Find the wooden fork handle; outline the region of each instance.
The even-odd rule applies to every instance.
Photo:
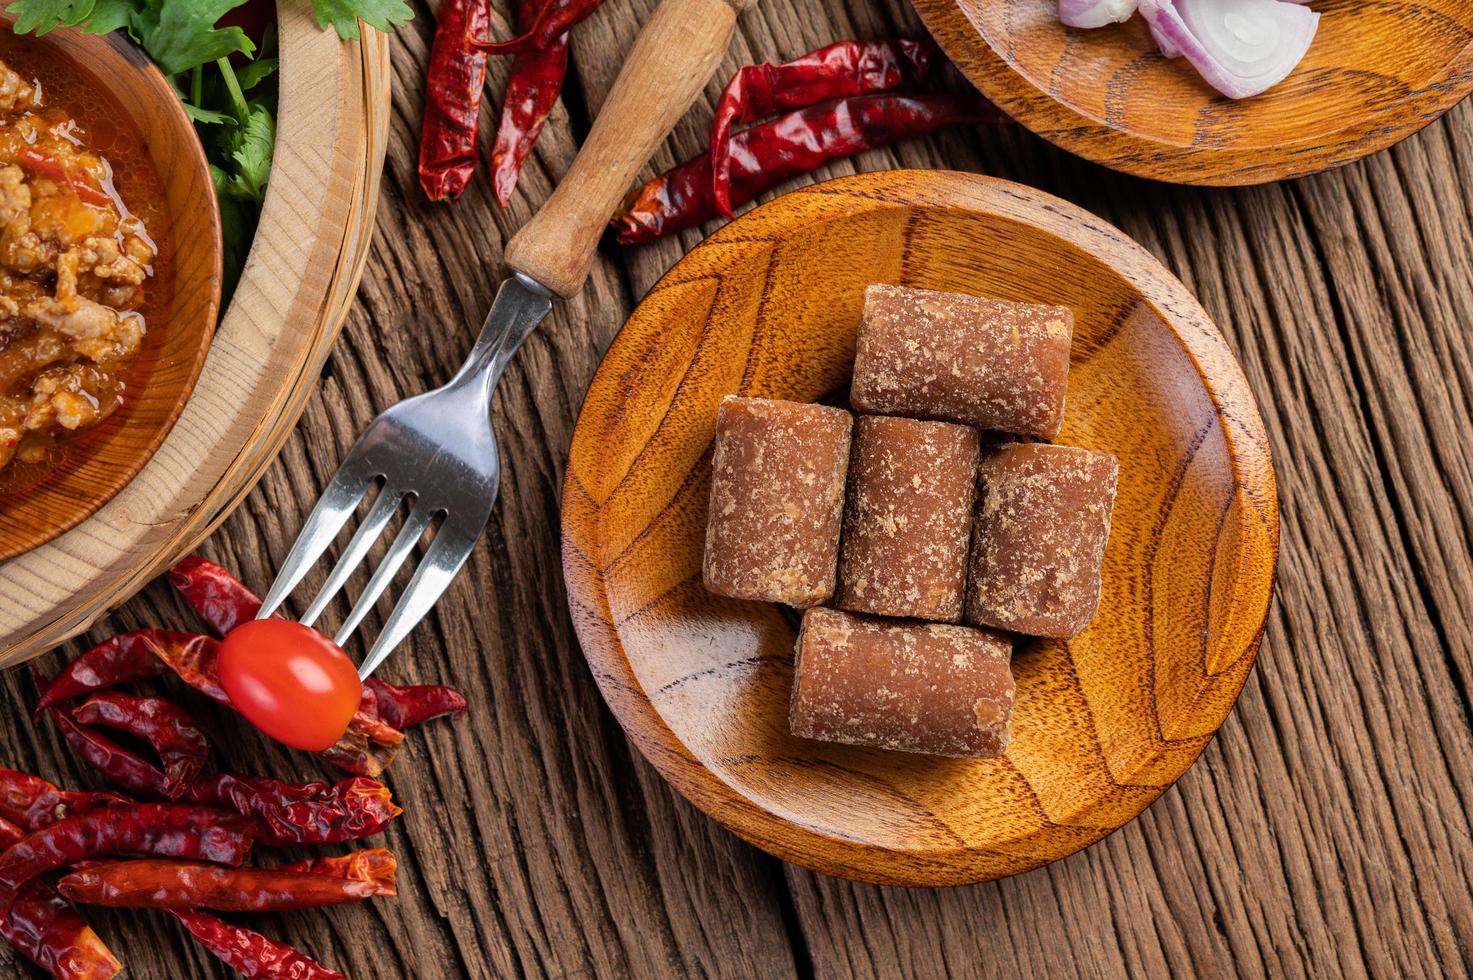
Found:
[[[638,36],[584,144],[568,172],[540,211],[508,242],[505,254],[506,264],[566,298],[578,292],[588,275],[600,235],[638,172],[696,98],[722,58],[734,29],[736,13],[751,6],[756,0],[663,0]]]

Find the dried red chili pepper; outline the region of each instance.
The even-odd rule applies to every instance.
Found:
[[[711,128],[710,155],[713,165],[713,198],[719,213],[728,218],[733,216],[730,194],[730,140],[732,127],[794,109],[800,109],[834,99],[887,92],[921,83],[929,72],[935,50],[928,44],[904,38],[869,41],[842,41],[823,47],[792,61],[780,65],[761,64],[742,67],[729,81],[718,104]]]
[[[560,94],[568,65],[569,32],[565,31],[544,48],[522,51],[514,59],[506,88],[499,125],[491,158],[491,180],[497,199],[504,208],[508,204],[525,161],[537,141],[546,119]],[[525,26],[536,20],[540,5],[538,0],[520,0],[518,8],[519,23]]]
[[[241,912],[255,911],[276,912],[350,903],[372,897],[397,895],[393,881],[359,879],[271,868],[228,868],[213,864],[168,860],[132,860],[110,863],[72,873],[59,880],[58,891],[71,901],[115,907],[194,908]]]
[[[431,201],[456,200],[470,180],[477,165],[478,120],[485,79],[487,55],[471,43],[470,38],[482,36],[489,30],[490,0],[446,0],[440,5],[428,69],[418,168],[421,187]]]
[[[169,573],[170,581],[194,611],[204,619],[216,633],[222,636],[240,623],[257,617],[262,600],[224,568],[197,555],[189,555],[172,566]]]
[[[52,707],[46,712],[72,749],[107,780],[135,796],[147,798],[160,798],[166,796],[164,775],[157,767],[95,728],[80,724],[66,708]]]
[[[243,817],[211,808],[174,804],[145,803],[103,809],[68,818],[31,833],[0,855],[0,896],[11,898],[22,884],[46,873],[101,855],[131,853],[203,860],[238,866],[250,852],[252,839],[248,823]]]
[[[332,843],[360,839],[382,831],[402,810],[394,804],[389,789],[378,781],[359,776],[330,785],[323,783],[289,784],[267,777],[247,777],[224,773],[201,777],[186,786],[183,797],[192,803],[232,810],[250,819],[257,842],[271,846]],[[63,709],[53,708],[49,712],[66,740],[81,757],[109,780],[137,796],[156,799],[165,795],[165,776],[156,767],[95,729],[80,723]],[[115,802],[130,803],[123,797],[112,797]]]
[[[145,636],[142,641],[144,645],[150,648],[158,660],[188,685],[219,703],[229,706],[231,701],[219,682],[217,666],[219,643],[214,638],[194,633],[186,643],[160,643],[156,638]]]
[[[461,716],[467,711],[466,698],[455,689],[442,685],[420,685],[398,686],[370,677],[364,681],[363,700],[360,709],[366,715],[377,718],[396,729],[401,730],[440,716]]]
[[[603,0],[548,0],[537,16],[533,25],[520,36],[507,41],[497,42],[486,38],[484,30],[469,35],[472,43],[487,53],[499,55],[549,49],[574,26],[593,13],[601,4]]]
[[[117,692],[108,692],[96,695],[72,711],[73,718],[80,724],[112,728],[130,733],[148,742],[159,755],[163,771],[163,795],[171,799],[180,798],[199,775],[208,757],[209,745],[207,738],[188,712],[163,698],[138,696]]]
[[[950,125],[981,122],[996,118],[996,110],[983,100],[949,95],[883,95],[850,97],[799,110],[734,134],[730,142],[732,203],[738,206],[787,178],[859,152]],[[635,191],[611,222],[622,245],[647,242],[719,216],[712,194],[711,155],[705,154],[669,170]]]
[[[98,980],[115,976],[121,971],[121,965],[96,934],[68,903],[48,883],[32,880],[21,887],[7,914],[0,918],[0,936],[12,947],[55,977],[70,980]],[[24,838],[26,833],[20,826],[0,818],[0,852]]]
[[[383,848],[365,848],[343,856],[327,857],[305,860],[282,866],[276,870],[292,871],[367,881],[376,881],[392,887],[397,868],[397,860],[391,852]]]
[[[380,775],[397,754],[404,735],[382,722],[357,714],[350,723],[347,731],[335,745],[319,753],[320,757],[355,775],[374,777]]]
[[[230,808],[253,819],[257,842],[273,846],[332,843],[360,839],[382,831],[402,810],[393,803],[389,788],[374,780],[358,776],[330,786],[320,782],[292,785],[267,777],[248,777],[220,774],[199,779],[190,789],[189,798],[197,803]]]
[[[114,793],[73,791],[62,790],[42,778],[0,766],[0,817],[18,824],[27,831],[34,831],[71,816],[106,807],[131,805],[133,801]]]
[[[156,646],[184,645],[194,639],[196,635],[161,629],[146,629],[119,634],[85,652],[69,663],[50,683],[43,686],[34,717],[38,719],[46,708],[90,693],[164,673],[168,670],[153,653]]]
[[[228,923],[208,913],[194,910],[168,909],[167,913],[178,919],[193,936],[214,955],[247,978],[283,978],[287,980],[345,980],[343,974],[324,966],[295,949],[244,927]]]

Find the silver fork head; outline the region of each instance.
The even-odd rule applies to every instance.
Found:
[[[408,585],[358,670],[365,679],[432,608],[468,557],[488,521],[499,490],[500,466],[498,447],[489,412],[491,391],[510,357],[550,308],[550,293],[522,275],[504,282],[476,346],[456,376],[442,388],[401,401],[378,416],[353,446],[307,520],[265,598],[259,616],[271,616],[331,544],[375,485],[381,484],[376,498],[301,621],[311,626],[361,562],[397,510],[407,501],[404,523],[334,638],[341,646],[357,628],[435,520],[440,522]]]

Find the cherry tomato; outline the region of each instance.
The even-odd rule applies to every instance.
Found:
[[[341,738],[362,699],[362,686],[352,661],[329,637],[299,623],[277,619],[246,621],[226,635],[221,644],[218,660],[219,681],[236,709],[264,733],[288,745],[310,751],[324,750]]]

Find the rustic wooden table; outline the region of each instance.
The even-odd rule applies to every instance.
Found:
[[[1076,160],[1018,128],[947,132],[837,166],[818,176],[900,166],[980,171],[1040,186],[1109,218],[1155,253],[1198,295],[1239,353],[1268,425],[1281,483],[1283,538],[1279,593],[1259,660],[1235,712],[1193,769],[1140,819],[1088,851],[1021,878],[944,891],[865,887],[807,873],[749,848],[673,794],[623,737],[588,675],[565,608],[559,556],[558,497],[572,422],[597,362],[635,302],[699,235],[629,251],[606,246],[585,292],[558,310],[515,360],[496,402],[508,476],[486,539],[438,611],[383,671],[387,680],[445,680],[470,693],[471,718],[416,732],[388,778],[407,811],[386,837],[401,859],[401,899],[256,923],[354,976],[955,976],[1428,975],[1468,971],[1472,938],[1473,706],[1473,453],[1465,436],[1473,390],[1473,106],[1465,104],[1397,148],[1326,176],[1243,190],[1190,190],[1130,179]],[[258,584],[267,583],[341,453],[376,410],[445,379],[467,350],[492,296],[501,248],[564,172],[652,0],[614,0],[576,32],[573,79],[509,210],[496,209],[482,177],[453,209],[424,202],[413,169],[432,14],[425,6],[395,43],[394,123],[376,240],[359,301],[298,430],[263,482],[203,550]],[[800,53],[837,38],[921,31],[905,0],[767,0],[744,17],[727,66]],[[120,912],[91,917],[137,978],[226,974],[161,917]],[[0,760],[69,783],[92,784],[53,737],[9,710],[0,724]],[[189,614],[157,583],[90,634],[156,623],[193,628]],[[246,734],[226,746],[230,764],[288,776],[323,776],[312,764]],[[660,169],[703,148],[715,83],[653,163]],[[30,680],[17,670],[2,678],[9,704],[29,704]],[[500,93],[505,65],[497,65],[488,91]]]

